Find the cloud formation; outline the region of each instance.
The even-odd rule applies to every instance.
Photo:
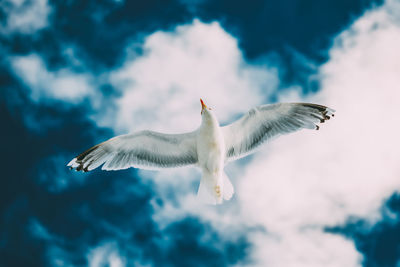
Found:
[[[117,103],[116,128],[130,131],[147,128],[172,132],[190,131],[196,128],[200,122],[200,109],[199,98],[203,98],[209,106],[214,107],[221,121],[226,121],[233,116],[245,111],[251,106],[263,103],[277,87],[278,81],[276,70],[266,64],[262,65],[249,64],[244,60],[235,38],[222,29],[218,22],[204,23],[195,19],[191,24],[176,27],[172,32],[158,31],[147,37],[143,45],[143,55],[127,58],[126,63],[119,69],[112,73],[111,79],[114,86],[121,89],[121,96]]]
[[[93,94],[93,89],[91,85],[91,75],[83,73],[75,73],[68,69],[67,68],[58,70],[49,70],[39,55],[35,54],[29,54],[31,55],[13,57],[10,59],[10,63],[14,71],[21,80],[26,84],[29,95],[34,102],[56,100],[67,103],[78,104],[85,100],[90,94]]]
[[[48,18],[51,12],[51,8],[49,5],[47,0],[37,0],[33,1],[25,0],[4,0],[0,5],[0,9],[7,14],[7,18],[3,25],[0,25],[0,33],[4,34],[19,33],[26,34],[30,34],[34,33],[38,30],[42,29],[48,26]]]
[[[399,77],[398,73],[400,58],[397,51],[400,46],[400,26],[397,13],[394,17],[393,12],[399,8],[398,3],[389,1],[384,7],[368,11],[349,28],[337,36],[331,49],[329,61],[320,67],[321,91],[315,95],[308,97],[307,101],[322,103],[337,109],[337,116],[318,132],[303,132],[281,138],[273,142],[248,165],[243,179],[238,180],[238,198],[246,217],[264,225],[274,236],[259,236],[254,240],[263,246],[258,256],[271,266],[323,266],[360,266],[362,256],[356,250],[351,241],[324,232],[324,227],[345,223],[352,215],[374,221],[379,220],[381,205],[392,193],[400,189],[400,169],[398,162],[400,155],[398,151],[400,131],[396,111],[400,105]]]

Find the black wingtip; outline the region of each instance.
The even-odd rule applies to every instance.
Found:
[[[78,166],[76,167],[70,167],[70,170],[74,169],[77,171],[89,172],[88,168],[91,164],[93,162],[90,162],[85,168],[84,165],[87,161],[86,157],[100,147],[103,143],[101,143],[90,148],[85,151],[77,156],[75,160],[77,160],[74,162],[78,164]]]

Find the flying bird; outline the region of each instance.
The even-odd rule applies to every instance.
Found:
[[[224,166],[229,162],[252,153],[264,143],[274,137],[293,132],[305,128],[319,130],[318,123],[322,123],[334,116],[334,110],[322,105],[307,103],[281,103],[264,105],[253,108],[236,121],[226,126],[220,126],[217,118],[211,109],[200,98],[202,122],[197,130],[188,133],[176,134],[167,134],[146,130],[124,135],[117,136],[95,146],[82,153],[70,161],[67,166],[78,171],[90,171],[102,165],[102,170],[118,170],[132,167],[146,169],[156,169],[194,165],[200,168],[202,172],[202,176],[197,195],[201,201],[211,204],[219,204],[231,198],[234,192],[232,184],[224,171]]]

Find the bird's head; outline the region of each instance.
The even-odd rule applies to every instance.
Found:
[[[210,113],[208,112],[212,109],[208,107],[207,107],[201,98],[200,100],[202,108],[201,113],[202,115],[208,113]]]
[[[202,117],[202,121],[205,122],[213,123],[217,122],[217,118],[216,117],[211,110],[211,108],[207,107],[201,98],[200,100],[202,108],[201,113]]]

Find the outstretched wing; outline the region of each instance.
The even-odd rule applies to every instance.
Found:
[[[181,134],[166,134],[150,131],[142,131],[136,133],[118,136],[110,139],[91,148],[81,154],[75,158],[67,165],[77,170],[90,171],[98,167],[104,163],[102,170],[117,170],[132,167],[147,169],[154,169],[183,166],[197,163],[196,132]]]
[[[275,136],[293,132],[305,128],[314,129],[319,130],[318,123],[322,123],[326,120],[329,120],[335,111],[325,106],[307,103],[279,103],[260,106],[252,109],[235,122],[229,125],[222,127],[226,148],[226,158],[228,161],[243,157],[251,153],[264,142]]]

